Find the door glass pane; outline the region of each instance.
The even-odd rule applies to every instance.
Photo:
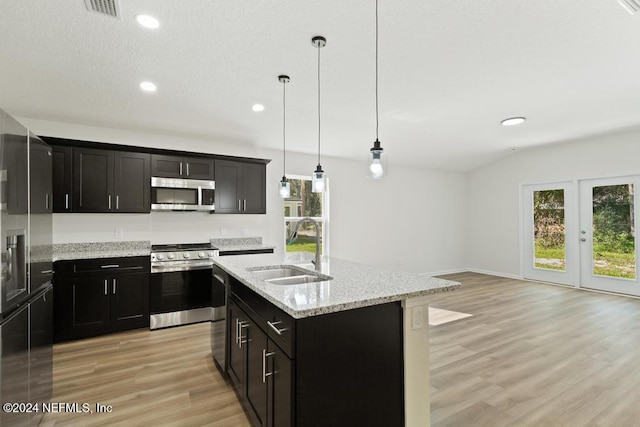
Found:
[[[635,263],[634,187],[633,183],[607,186],[593,187],[592,203],[593,209],[593,247],[592,262],[594,275],[636,279]]]
[[[550,190],[534,191],[533,195],[534,225],[534,264],[536,268],[556,270],[565,270],[565,224],[564,189],[558,189],[556,190]]]

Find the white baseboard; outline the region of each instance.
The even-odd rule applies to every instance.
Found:
[[[466,271],[471,272],[502,277],[514,279],[519,280],[523,280],[523,278],[519,275],[510,274],[506,273],[492,271],[479,269],[469,268],[470,269],[466,269]]]
[[[450,274],[467,272],[469,270],[465,268],[461,268],[457,269],[448,270],[433,272],[419,273],[420,276],[437,276]]]
[[[419,273],[420,276],[437,276],[451,274],[460,273],[471,272],[508,278],[519,280],[524,280],[521,276],[512,274],[505,273],[486,270],[471,268],[461,268],[457,269],[448,270],[433,272]]]

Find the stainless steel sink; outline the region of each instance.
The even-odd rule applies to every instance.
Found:
[[[319,273],[294,266],[269,266],[265,267],[254,267],[247,270],[262,280],[271,284],[278,285],[293,285],[330,280],[333,278],[332,277]]]

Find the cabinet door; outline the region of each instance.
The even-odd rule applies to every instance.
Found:
[[[93,277],[75,277],[71,279],[71,295],[69,295],[72,303],[68,321],[69,327],[69,338],[83,338],[102,334],[108,332],[110,327],[109,294],[108,296],[109,285],[109,281],[108,277],[99,276]]]
[[[182,160],[184,161],[183,178],[210,180],[214,179],[214,161],[212,158],[200,157],[186,157]]]
[[[247,394],[246,396],[248,404],[254,417],[255,425],[260,426],[267,426],[267,416],[268,414],[267,405],[268,383],[265,376],[266,370],[266,359],[272,357],[272,355],[267,356],[267,335],[251,320],[247,317],[247,357],[246,372]]]
[[[268,343],[267,354],[271,355],[267,359],[267,373],[271,373],[268,378],[269,383],[268,406],[269,412],[267,418],[269,427],[289,427],[294,424],[293,397],[295,394],[293,377],[294,369],[294,361],[289,358],[273,341],[269,340]]]
[[[215,195],[215,213],[240,213],[242,207],[241,186],[241,163],[237,162],[221,160],[215,160],[215,180],[216,184]]]
[[[155,177],[160,177],[181,178],[185,168],[182,156],[160,155],[153,154],[151,157],[151,174]]]
[[[52,213],[52,149],[35,135],[30,132],[29,139],[29,161],[30,165],[29,170],[30,197],[29,201],[30,213],[35,214]]]
[[[150,213],[150,155],[145,153],[123,152],[115,152],[115,171],[114,178],[115,206],[114,205],[115,212],[134,213]]]
[[[247,327],[244,314],[242,311],[232,299],[228,299],[227,314],[229,333],[229,350],[228,373],[241,399],[246,395],[245,368],[246,338],[246,331]]]
[[[242,212],[250,214],[266,214],[266,165],[262,164],[244,163],[242,169],[242,197],[243,201]]]
[[[72,156],[73,150],[71,147],[53,145],[52,148],[52,158],[53,212],[58,213],[72,212],[72,172],[73,160]]]
[[[149,326],[149,274],[143,273],[136,273],[132,274],[123,274],[114,276],[109,279],[109,290],[111,294],[111,330],[116,331],[147,327]]]
[[[112,198],[114,194],[113,187],[114,152],[109,150],[81,148],[76,148],[74,151],[74,179],[73,200],[74,212],[113,212],[115,200]]]
[[[53,288],[49,289],[29,304],[30,314],[30,360],[29,364],[30,374],[29,383],[30,385],[29,402],[48,402],[52,396],[53,343]],[[35,413],[33,418],[39,419],[42,414]],[[37,422],[32,422],[32,425],[37,425]]]
[[[28,306],[25,305],[3,322],[0,326],[0,400],[4,403],[29,403],[28,387],[29,373],[29,325]],[[0,411],[0,426],[22,426],[27,427],[29,423],[29,414],[25,412],[10,412]]]

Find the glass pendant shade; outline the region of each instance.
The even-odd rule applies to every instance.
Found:
[[[281,182],[280,180],[279,193],[282,198],[289,198],[290,196],[290,184],[286,178],[287,177],[283,176]]]
[[[320,164],[318,164],[316,169],[313,174],[312,179],[312,192],[317,193],[321,193],[325,191],[325,183],[324,172]]]
[[[381,179],[387,175],[387,162],[386,155],[383,151],[378,140],[375,140],[373,149],[371,148],[367,163],[368,168],[367,173],[368,177],[375,179]]]

